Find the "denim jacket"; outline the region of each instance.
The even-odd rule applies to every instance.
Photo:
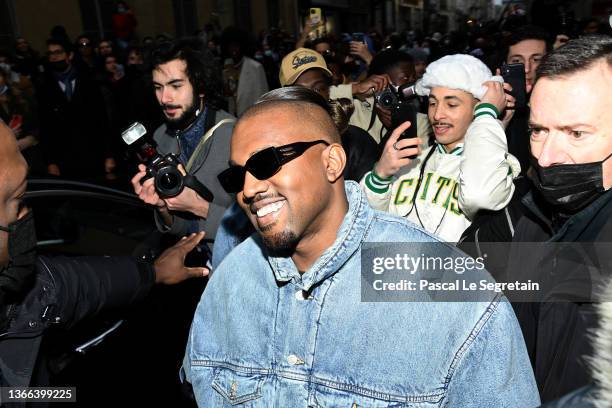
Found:
[[[501,296],[494,296],[487,302],[362,302],[360,296],[360,250],[362,242],[435,242],[436,238],[407,221],[372,209],[356,183],[346,182],[349,207],[335,241],[307,271],[301,275],[290,258],[275,258],[268,254],[259,236],[255,234],[233,250],[223,261],[211,279],[195,312],[181,372],[182,379],[191,382],[199,407],[245,406],[250,407],[531,407],[539,406],[539,396],[520,329],[509,303]]]

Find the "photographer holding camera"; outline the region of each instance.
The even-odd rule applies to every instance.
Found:
[[[380,146],[384,146],[384,137],[396,128],[392,126],[391,114],[389,109],[380,107],[380,96],[384,91],[397,93],[396,88],[412,83],[415,79],[414,65],[411,58],[408,54],[393,50],[385,50],[375,56],[370,65],[369,76],[366,80],[353,84],[330,87],[330,99],[348,98],[353,100],[355,109],[350,118],[350,124],[366,130]],[[425,114],[417,113],[417,136],[426,143],[429,139],[431,132],[431,128]]]
[[[216,109],[216,102],[220,99],[221,79],[219,69],[213,65],[213,58],[207,58],[200,50],[200,45],[193,40],[182,40],[172,43],[161,44],[153,53],[153,69],[152,74],[156,97],[163,111],[166,122],[154,132],[153,138],[158,151],[148,156],[148,166],[139,165],[139,171],[132,179],[133,189],[141,200],[156,207],[156,222],[160,230],[175,235],[182,235],[204,230],[208,241],[214,240],[219,223],[226,208],[235,200],[221,188],[217,176],[227,165],[234,117],[223,111]],[[179,171],[184,177],[180,178]]]
[[[498,210],[507,205],[514,191],[513,179],[520,173],[518,160],[508,153],[504,130],[498,117],[509,102],[504,91],[508,86],[504,85],[501,77],[494,77],[484,64],[473,56],[457,54],[445,57],[429,65],[423,77],[416,85],[417,94],[429,96],[428,118],[434,130],[435,144],[427,148],[420,148],[424,144],[417,137],[402,138],[400,132],[395,132],[386,142],[381,158],[361,182],[369,202],[376,209],[406,217],[447,242],[456,242],[479,209]],[[397,128],[407,130],[412,124],[405,122]]]
[[[184,266],[185,256],[204,238],[202,233],[188,236],[166,250],[152,263],[125,256],[59,256],[53,257],[37,255],[36,248],[37,242],[33,214],[24,205],[23,200],[27,185],[27,163],[19,151],[16,139],[11,129],[0,120],[0,161],[4,164],[0,169],[0,386],[7,387],[45,386],[49,368],[45,360],[48,355],[40,348],[43,337],[51,332],[61,335],[86,319],[112,309],[117,310],[135,304],[145,298],[155,283],[175,284],[190,278],[207,276],[209,271],[205,268]]]

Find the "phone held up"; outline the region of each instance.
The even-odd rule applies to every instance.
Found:
[[[310,8],[309,13],[310,21],[314,28],[318,28],[322,26],[323,25],[321,8]]]
[[[504,64],[501,69],[501,73],[505,83],[509,83],[512,87],[512,91],[508,93],[515,98],[515,109],[521,109],[527,106],[525,67],[523,63],[515,63],[513,64]]]

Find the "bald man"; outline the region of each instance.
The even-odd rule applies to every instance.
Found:
[[[34,367],[47,367],[38,361],[38,352],[42,336],[48,328],[67,329],[84,319],[98,313],[114,308],[126,307],[144,298],[155,282],[170,284],[182,281],[190,277],[207,275],[208,271],[203,268],[186,268],[183,264],[186,255],[203,238],[203,233],[192,235],[165,251],[153,264],[143,263],[129,257],[38,257],[35,252],[36,238],[32,214],[23,204],[23,197],[26,190],[27,165],[18,148],[15,137],[7,126],[0,120],[0,217],[0,386],[27,387],[34,375]]]
[[[371,209],[358,184],[342,178],[346,158],[334,125],[325,110],[325,98],[303,87],[303,98],[297,101],[289,86],[269,92],[241,117],[232,136],[230,168],[218,176],[225,190],[237,194],[237,201],[258,231],[231,252],[217,268],[196,310],[181,374],[183,379],[192,384],[199,406],[358,407],[384,407],[416,402],[438,406],[539,406],[537,390],[518,325],[510,306],[499,293],[482,302],[437,303],[408,295],[407,302],[361,302],[361,247],[368,242],[410,242],[416,251],[425,250],[426,243],[438,243],[452,257],[459,257],[459,251],[406,221]]]

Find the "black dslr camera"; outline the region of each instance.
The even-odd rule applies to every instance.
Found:
[[[146,164],[146,170],[147,176],[142,179],[141,183],[150,178],[154,178],[154,185],[157,192],[161,198],[171,198],[177,196],[183,191],[184,187],[189,187],[196,191],[199,195],[207,201],[212,202],[213,198],[213,194],[193,176],[188,174],[183,175],[178,168],[180,161],[174,154],[170,153],[164,156],[158,153],[155,147],[155,142],[144,137],[147,132],[143,125],[139,122],[135,122],[128,128],[122,132],[122,137],[125,143],[133,147],[138,158],[142,162]]]
[[[413,138],[417,137],[416,108],[410,101],[416,97],[415,87],[414,84],[405,84],[396,89],[392,86],[389,86],[376,95],[376,102],[383,108],[391,112],[392,128],[388,131],[392,131],[405,121],[411,121],[411,126],[403,132],[399,139]]]

